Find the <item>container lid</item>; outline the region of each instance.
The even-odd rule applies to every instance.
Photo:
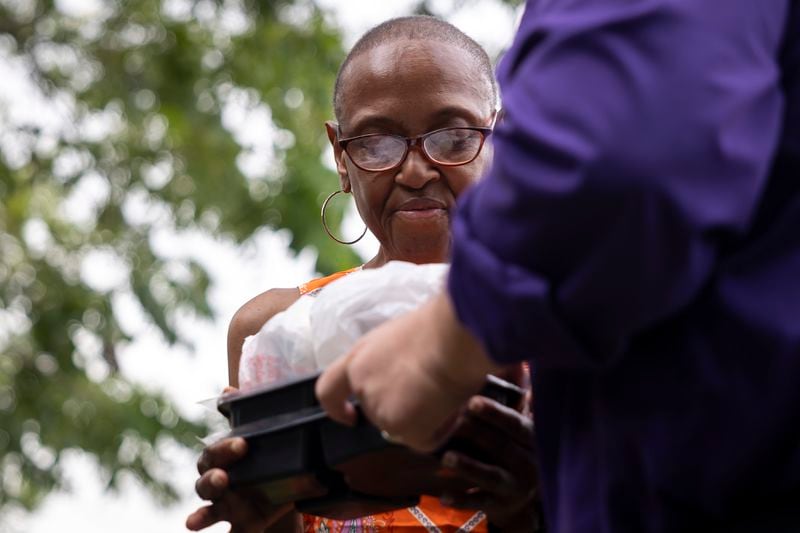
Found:
[[[328,415],[318,406],[301,409],[293,412],[277,415],[238,426],[232,429],[227,437],[242,437],[246,438],[258,436],[290,429],[300,426],[310,424],[326,419]]]
[[[239,390],[224,394],[217,399],[217,408],[225,417],[230,416],[231,408],[233,404],[248,400],[262,396],[267,396],[273,392],[282,391],[295,387],[309,387],[313,388],[321,372],[314,372],[314,373],[276,382],[258,386],[244,391]]]

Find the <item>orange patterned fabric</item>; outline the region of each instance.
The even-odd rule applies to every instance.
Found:
[[[464,511],[445,507],[439,503],[437,498],[422,496],[419,506],[345,521],[340,521],[309,515],[303,515],[303,533],[470,533],[488,533],[488,525],[484,512]],[[320,289],[329,283],[362,268],[358,267],[310,281],[298,287],[301,294],[309,294]]]
[[[436,498],[423,496],[419,506],[345,521],[337,521],[309,515],[303,515],[304,533],[469,533],[488,533],[488,527],[485,515],[481,512],[456,510],[442,506]]]

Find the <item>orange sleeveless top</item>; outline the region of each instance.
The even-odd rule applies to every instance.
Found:
[[[485,514],[481,511],[453,509],[443,506],[436,497],[422,496],[418,506],[344,521],[340,521],[309,515],[303,515],[303,533],[483,533],[488,533],[488,524]],[[362,268],[360,267],[335,273],[329,276],[310,281],[298,287],[301,295],[313,293],[333,281]]]
[[[339,521],[303,514],[303,533],[441,533],[487,533],[488,529],[485,513],[478,511],[463,511],[442,506],[436,498],[422,495],[420,505],[414,507],[345,521]]]
[[[353,272],[361,270],[361,266],[353,268],[335,273],[325,277],[317,278],[303,284],[298,287],[301,295],[313,293],[328,284]]]

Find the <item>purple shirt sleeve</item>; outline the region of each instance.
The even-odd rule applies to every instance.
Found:
[[[676,315],[704,289],[726,244],[746,231],[755,213],[777,143],[783,109],[777,58],[787,6],[785,1],[722,0],[553,2],[529,2],[513,45],[498,71],[506,117],[494,135],[495,161],[489,175],[463,197],[453,224],[454,246],[449,291],[460,320],[480,338],[493,358],[503,363],[535,357],[540,365],[567,368],[590,368],[613,364],[637,334]]]

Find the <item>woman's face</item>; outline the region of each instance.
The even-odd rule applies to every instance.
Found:
[[[490,126],[493,116],[493,103],[487,93],[486,83],[474,60],[462,49],[446,43],[402,40],[388,43],[354,57],[342,76],[339,139],[374,133],[385,133],[413,137],[441,128],[464,126]],[[404,162],[398,167],[387,171],[371,172],[360,169],[338,145],[336,126],[328,125],[328,134],[333,145],[342,189],[353,194],[359,213],[379,242],[386,260],[398,259],[420,263],[448,261],[450,241],[450,219],[456,204],[456,198],[486,170],[490,151],[485,147],[474,161],[461,166],[441,166],[427,159],[417,147],[410,149]]]

